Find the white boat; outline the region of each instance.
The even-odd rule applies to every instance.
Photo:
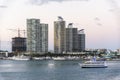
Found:
[[[33,57],[33,60],[45,60],[45,57]]]
[[[98,61],[94,62],[88,61],[82,64],[81,65],[82,68],[107,68],[108,67],[104,61]]]
[[[53,60],[67,60],[63,57],[52,57]]]
[[[107,68],[108,67],[105,61],[96,61],[96,59],[95,59],[91,61],[86,61],[85,63],[81,64],[81,67],[84,68]]]
[[[24,61],[29,60],[30,60],[30,58],[22,55],[20,56],[14,56],[13,55],[12,60],[26,60]]]

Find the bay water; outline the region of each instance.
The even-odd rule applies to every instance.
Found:
[[[49,60],[33,61],[22,61],[6,60],[0,60],[0,80],[120,80],[120,61],[107,61],[108,67],[109,68],[82,68],[80,67],[81,61],[59,61]]]

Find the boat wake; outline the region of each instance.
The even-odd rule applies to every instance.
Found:
[[[6,64],[4,65],[0,65],[0,67],[12,67],[14,66],[10,64]]]
[[[48,62],[48,67],[53,68],[55,66],[54,62],[50,62],[49,64]]]

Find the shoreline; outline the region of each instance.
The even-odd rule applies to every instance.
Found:
[[[33,58],[28,57],[22,58],[23,57],[18,57],[17,61],[18,59],[19,61],[19,59],[24,61],[27,60],[38,60],[36,61],[43,60],[49,60],[62,61],[71,61],[69,60],[74,61],[89,61],[91,59],[86,59],[79,57],[31,57]],[[100,58],[96,60],[99,61],[120,61],[120,58],[116,58],[114,59],[110,58],[108,59],[106,58],[102,59],[104,58]],[[17,60],[15,58],[11,57],[1,57],[0,60]],[[17,58],[17,57],[16,56],[16,58]]]

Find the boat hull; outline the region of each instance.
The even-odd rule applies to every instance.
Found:
[[[109,66],[105,65],[81,65],[81,68],[107,68]]]
[[[81,66],[81,68],[107,68],[107,66]]]

